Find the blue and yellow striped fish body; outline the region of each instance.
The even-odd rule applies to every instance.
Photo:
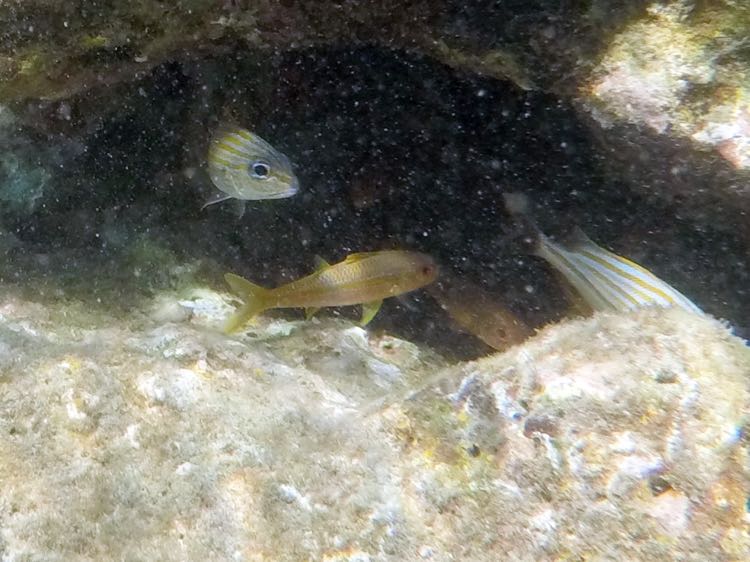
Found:
[[[225,196],[216,198],[214,202],[231,198],[243,200],[276,199],[293,196],[298,190],[298,181],[287,157],[257,135],[243,128],[234,126],[221,126],[211,141],[208,153],[208,172],[213,183]]]
[[[654,306],[667,307],[676,306],[692,312],[702,314],[701,310],[685,296],[641,266],[623,257],[601,248],[579,231],[576,242],[565,248],[540,233],[536,254],[544,259],[559,271],[576,289],[594,310],[609,311],[627,311],[646,306]]]

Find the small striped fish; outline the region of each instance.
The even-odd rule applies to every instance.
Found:
[[[594,310],[613,311],[626,311],[645,306],[679,307],[692,312],[702,314],[701,310],[685,296],[641,266],[627,259],[599,247],[582,232],[578,230],[575,242],[566,249],[552,241],[543,234],[539,232],[539,243],[535,253],[551,264],[571,283]]]
[[[210,143],[208,154],[208,170],[211,181],[222,192],[207,202],[204,206],[229,199],[250,200],[287,198],[294,195],[298,190],[299,185],[288,158],[257,135],[243,128],[232,126],[221,126]]]

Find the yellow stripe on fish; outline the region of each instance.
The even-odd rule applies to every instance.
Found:
[[[299,190],[299,184],[288,158],[260,137],[246,129],[235,126],[221,126],[210,142],[207,159],[209,175],[214,185],[222,192],[205,205],[229,199],[248,200],[275,199],[293,196]]]
[[[645,306],[678,307],[701,315],[702,311],[697,306],[681,293],[643,267],[630,260],[601,248],[579,231],[578,240],[568,248],[555,243],[543,234],[539,233],[539,243],[536,253],[559,271],[578,291],[594,310],[626,311]]]
[[[322,262],[313,274],[274,289],[263,288],[239,276],[229,273],[225,275],[225,279],[232,289],[243,301],[242,307],[227,321],[224,329],[226,333],[236,332],[256,315],[266,310],[278,308],[304,308],[309,311],[332,306],[363,305],[362,325],[367,324],[377,312],[383,299],[418,289],[434,281],[437,275],[438,268],[430,256],[416,252],[390,250],[377,252],[352,254],[343,261],[333,265]]]

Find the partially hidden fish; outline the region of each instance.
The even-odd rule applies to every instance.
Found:
[[[684,295],[643,267],[632,261],[598,246],[580,229],[576,230],[570,243],[565,245],[558,244],[545,235],[529,216],[530,203],[525,195],[518,193],[506,193],[504,197],[506,209],[532,231],[533,253],[547,261],[572,285],[594,311],[628,311],[647,306],[678,307],[693,313],[703,314],[702,310]]]
[[[319,308],[363,304],[362,325],[366,325],[375,316],[381,305],[383,299],[418,289],[434,281],[438,274],[438,266],[430,256],[417,252],[389,250],[385,251],[351,254],[341,262],[332,265],[320,259],[316,271],[310,275],[274,289],[263,288],[237,275],[229,273],[224,276],[231,289],[244,301],[239,309],[227,322],[224,329],[227,334],[237,331],[256,315],[266,310],[280,308],[305,308],[309,319]]]
[[[677,307],[702,315],[702,310],[681,293],[643,267],[628,259],[613,253],[599,246],[592,241],[581,231],[577,229],[574,241],[566,247],[556,243],[540,232],[535,253],[544,259],[560,272],[594,310],[615,311],[627,311],[646,306]]]
[[[525,322],[502,303],[499,297],[472,283],[442,271],[439,280],[428,287],[427,291],[463,330],[473,335],[496,350],[504,350],[527,339],[533,332]]]
[[[208,173],[213,183],[220,192],[204,204],[203,208],[209,205],[230,199],[237,199],[243,206],[245,200],[277,199],[290,197],[296,194],[299,188],[299,183],[288,158],[255,133],[241,127],[221,125],[211,140],[208,152]]]

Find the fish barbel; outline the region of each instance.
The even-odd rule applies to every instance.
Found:
[[[274,289],[266,289],[232,273],[225,274],[225,279],[234,292],[244,301],[241,307],[227,322],[224,328],[226,333],[235,332],[256,315],[265,310],[280,308],[306,308],[308,318],[322,307],[356,305],[363,304],[362,325],[367,324],[375,315],[379,309],[383,299],[418,289],[434,281],[438,273],[438,266],[430,256],[417,252],[390,250],[375,252],[350,254],[344,261],[331,265],[321,259],[315,272],[305,277]]]
[[[221,192],[206,203],[203,207],[229,199],[246,200],[275,199],[290,197],[297,193],[299,184],[288,158],[256,134],[242,127],[221,125],[211,140],[208,153],[208,173],[213,183]]]

